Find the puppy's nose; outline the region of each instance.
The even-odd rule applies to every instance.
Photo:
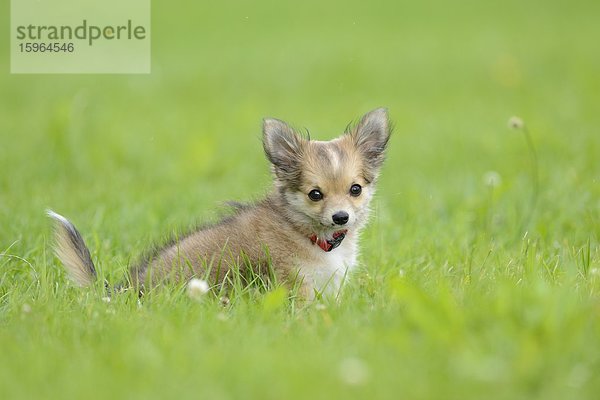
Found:
[[[343,225],[347,223],[349,219],[349,215],[347,212],[343,211],[339,211],[334,214],[333,213],[332,219],[335,224],[339,225]]]

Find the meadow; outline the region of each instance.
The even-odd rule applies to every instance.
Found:
[[[600,2],[587,1],[323,2],[310,0],[295,4],[251,2],[152,3],[152,73],[147,75],[9,75],[8,39],[0,42],[0,272],[0,398],[90,398],[323,399],[340,398],[447,399],[596,399],[600,390],[600,53],[598,49]],[[193,300],[180,285],[153,292],[141,300],[129,292],[105,301],[102,287],[81,290],[72,286],[51,250],[51,225],[44,213],[48,207],[71,218],[83,235],[104,278],[117,284],[142,251],[174,232],[218,218],[225,200],[252,201],[269,192],[271,179],[260,141],[262,117],[276,117],[308,130],[315,139],[330,139],[341,133],[348,123],[379,105],[388,108],[395,127],[374,203],[372,221],[362,235],[361,268],[352,276],[339,300],[298,306],[282,287],[236,289],[224,305],[217,290]],[[525,128],[512,129],[508,122],[513,115],[522,119]],[[1,32],[8,32],[8,18],[2,18]]]

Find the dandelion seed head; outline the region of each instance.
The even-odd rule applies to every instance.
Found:
[[[359,386],[364,384],[368,382],[370,376],[370,372],[367,364],[362,360],[358,358],[354,357],[349,357],[344,359],[340,362],[339,369],[339,375],[341,380],[347,384],[353,386]]]
[[[501,183],[501,177],[499,173],[495,171],[489,171],[484,174],[483,179],[485,185],[492,188],[498,187]]]
[[[524,127],[524,123],[522,119],[516,116],[511,116],[513,117],[509,118],[508,124],[509,128],[518,130],[523,128]]]
[[[209,290],[209,284],[205,281],[200,279],[194,278],[189,281],[187,287],[187,293],[189,297],[195,299],[199,299],[206,294]]]

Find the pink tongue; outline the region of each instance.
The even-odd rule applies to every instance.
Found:
[[[337,231],[333,233],[333,239],[336,239],[342,235],[346,234],[347,230],[339,230],[341,231]]]

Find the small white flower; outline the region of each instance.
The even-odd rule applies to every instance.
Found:
[[[571,370],[567,377],[567,384],[572,387],[579,388],[585,384],[590,378],[591,374],[589,370],[585,365],[581,364],[576,364]]]
[[[194,278],[189,281],[187,287],[187,292],[189,297],[195,299],[199,299],[209,291],[209,284],[205,281],[200,279]]]
[[[224,322],[228,320],[229,318],[227,314],[222,312],[221,312],[217,314],[217,319],[220,321]]]
[[[223,307],[228,307],[230,304],[230,299],[228,297],[224,296],[220,298],[220,305]]]
[[[106,297],[102,297],[102,301],[106,303],[110,303],[111,302],[111,298],[107,296]]]
[[[521,129],[524,127],[524,123],[522,119],[516,116],[514,116],[509,119],[508,124],[509,128],[514,129]]]
[[[495,171],[489,171],[484,174],[483,179],[485,185],[493,188],[498,187],[501,183],[501,177],[499,173]]]
[[[362,385],[368,382],[370,376],[370,372],[367,364],[362,360],[358,358],[352,357],[343,359],[340,363],[339,368],[339,374],[342,381],[349,385],[356,386]]]
[[[24,303],[21,308],[22,313],[24,313],[26,314],[31,312],[32,310],[31,306],[29,304],[25,303]]]

